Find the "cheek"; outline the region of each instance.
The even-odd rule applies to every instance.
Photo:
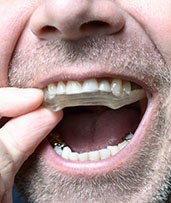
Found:
[[[32,13],[36,7],[38,3],[38,1],[32,0],[0,0],[0,19],[1,17],[0,24],[1,31],[0,34],[0,42],[1,40],[0,49],[0,53],[2,53],[0,56],[0,73],[1,71],[0,78],[0,86],[5,86],[7,85],[8,75],[8,66],[10,62],[11,57],[18,39],[19,39],[20,34],[23,32],[25,25],[29,18]]]
[[[138,21],[152,40],[155,44],[159,50],[170,66],[171,66],[171,0],[122,0],[118,0],[118,2],[121,6],[123,8]]]

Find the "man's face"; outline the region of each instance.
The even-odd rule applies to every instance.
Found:
[[[96,0],[92,1],[84,0],[0,0],[0,25],[1,29],[0,36],[1,43],[0,48],[0,86],[33,87],[44,89],[50,84],[47,94],[48,99],[54,97],[53,105],[57,106],[58,98],[63,99],[60,105],[68,108],[64,109],[64,116],[61,122],[42,143],[25,163],[16,178],[16,183],[21,191],[30,202],[114,202],[118,203],[129,202],[164,202],[169,192],[169,179],[171,175],[171,100],[170,90],[171,80],[171,0]],[[73,152],[67,152],[61,147],[55,148],[62,152],[62,156],[56,153],[54,149],[60,142],[65,143]],[[64,93],[54,93],[54,85],[58,85],[58,80],[63,84],[58,87],[59,91],[69,91],[69,96],[65,96]],[[66,87],[70,90],[63,90],[69,81],[76,81]],[[128,134],[133,134],[129,141],[125,141]],[[84,83],[88,90],[81,89]],[[126,147],[122,148],[120,143],[124,143]],[[145,91],[145,97],[140,95]],[[89,84],[87,79],[92,79]],[[87,103],[92,105],[83,106]]]

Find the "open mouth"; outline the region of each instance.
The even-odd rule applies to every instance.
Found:
[[[59,160],[67,164],[71,163],[71,164],[75,163],[79,165],[87,163],[99,163],[107,160],[107,161],[116,156],[132,142],[133,137],[141,122],[143,116],[147,108],[148,101],[145,90],[140,86],[132,82],[124,80],[107,78],[108,79],[90,79],[83,81],[72,81],[64,82],[60,81],[56,83],[49,84],[45,90],[44,105],[54,111],[64,110],[64,116],[62,120],[53,130],[48,136],[48,140]]]

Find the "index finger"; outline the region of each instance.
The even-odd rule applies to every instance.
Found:
[[[39,107],[43,100],[43,93],[41,90],[33,88],[29,88],[25,89],[11,87],[8,87],[4,88],[0,88],[0,118],[4,116],[7,117],[15,117],[29,112],[34,110]]]

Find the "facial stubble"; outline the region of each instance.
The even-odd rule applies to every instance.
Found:
[[[158,202],[160,197],[160,202],[164,202],[169,191],[169,187],[164,186],[169,185],[167,176],[170,172],[171,160],[168,149],[164,149],[164,144],[168,140],[169,134],[169,118],[167,114],[167,110],[168,106],[166,102],[169,96],[170,86],[170,74],[169,70],[161,56],[155,48],[146,46],[134,40],[116,42],[108,38],[99,39],[95,38],[89,39],[75,43],[70,42],[58,41],[45,42],[38,44],[33,51],[29,46],[23,50],[19,50],[15,53],[9,69],[9,82],[11,86],[24,87],[34,86],[34,79],[37,74],[47,74],[50,72],[55,72],[59,73],[63,71],[62,67],[69,67],[76,62],[83,64],[93,63],[98,60],[99,64],[104,64],[114,72],[119,69],[122,72],[129,71],[129,75],[135,76],[140,80],[145,80],[145,83],[155,89],[158,93],[160,108],[156,114],[154,122],[151,124],[147,139],[144,141],[143,145],[132,161],[126,167],[119,170],[115,170],[99,175],[95,175],[87,177],[81,176],[75,176],[63,174],[50,167],[41,155],[41,152],[37,150],[25,163],[19,172],[16,178],[16,183],[20,191],[27,197],[29,202],[46,202],[50,200],[57,202],[116,202],[135,202],[136,198],[140,198],[138,202]],[[161,175],[156,163],[161,162],[163,166]],[[160,191],[162,187],[166,188],[161,196]],[[161,153],[166,157],[161,160]],[[144,193],[145,197],[141,197]],[[38,70],[41,66],[41,71]]]

